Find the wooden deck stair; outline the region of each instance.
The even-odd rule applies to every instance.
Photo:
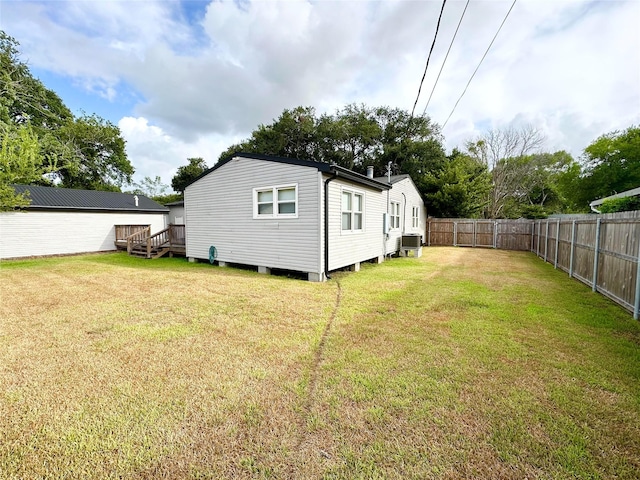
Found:
[[[123,247],[126,245],[127,252],[131,255],[149,259],[154,259],[159,258],[167,254],[173,255],[174,253],[183,255],[186,253],[184,231],[184,225],[170,225],[157,233],[151,234],[150,226],[136,228],[135,231],[121,240],[116,240],[116,246]]]

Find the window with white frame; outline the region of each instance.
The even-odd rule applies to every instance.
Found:
[[[418,228],[419,226],[419,211],[420,211],[418,206],[413,206],[412,211],[412,224],[413,228]]]
[[[342,191],[341,211],[342,213],[341,218],[342,230],[343,232],[354,231],[363,231],[364,198],[363,194],[346,190]]]
[[[297,218],[297,185],[288,185],[284,186],[279,186],[254,189],[254,218]]]
[[[390,202],[390,228],[395,229],[400,229],[400,203],[396,202]]]

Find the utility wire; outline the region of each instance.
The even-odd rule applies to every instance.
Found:
[[[425,114],[438,82],[452,47],[465,14],[468,6],[471,0],[467,0],[467,1],[461,16],[448,49],[441,67],[434,84],[427,102],[423,111],[423,115]]]
[[[501,24],[488,47],[475,70],[466,85],[462,93],[456,102],[451,112],[444,123],[441,129],[444,129],[449,120],[453,114],[458,104],[466,92],[468,87],[486,56],[497,37],[512,10],[515,5],[517,0],[514,0],[510,8],[504,18]]]
[[[418,93],[415,100],[409,121],[410,123],[415,111],[416,105],[417,105],[423,83],[426,76],[427,70],[429,63],[436,41],[443,13],[444,8],[447,0],[443,0],[441,9],[437,23],[435,32],[433,40],[428,56],[423,75],[419,85]]]

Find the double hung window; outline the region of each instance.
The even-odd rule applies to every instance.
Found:
[[[390,207],[391,207],[390,218],[390,228],[395,229],[400,229],[400,203],[396,202],[391,202]]]
[[[363,194],[347,190],[343,190],[342,193],[341,207],[342,217],[342,232],[354,232],[363,230],[364,198]]]
[[[412,227],[414,228],[418,228],[419,226],[419,207],[417,206],[413,206],[412,211]]]

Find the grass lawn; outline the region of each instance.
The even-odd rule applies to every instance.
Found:
[[[324,478],[328,479],[419,478],[638,478],[640,467],[640,323],[617,306],[528,253],[452,248],[429,248],[420,259],[395,259],[380,265],[365,265],[360,273],[335,274],[332,281],[320,284],[171,259],[144,260],[113,254],[3,262],[0,267],[0,478]]]

